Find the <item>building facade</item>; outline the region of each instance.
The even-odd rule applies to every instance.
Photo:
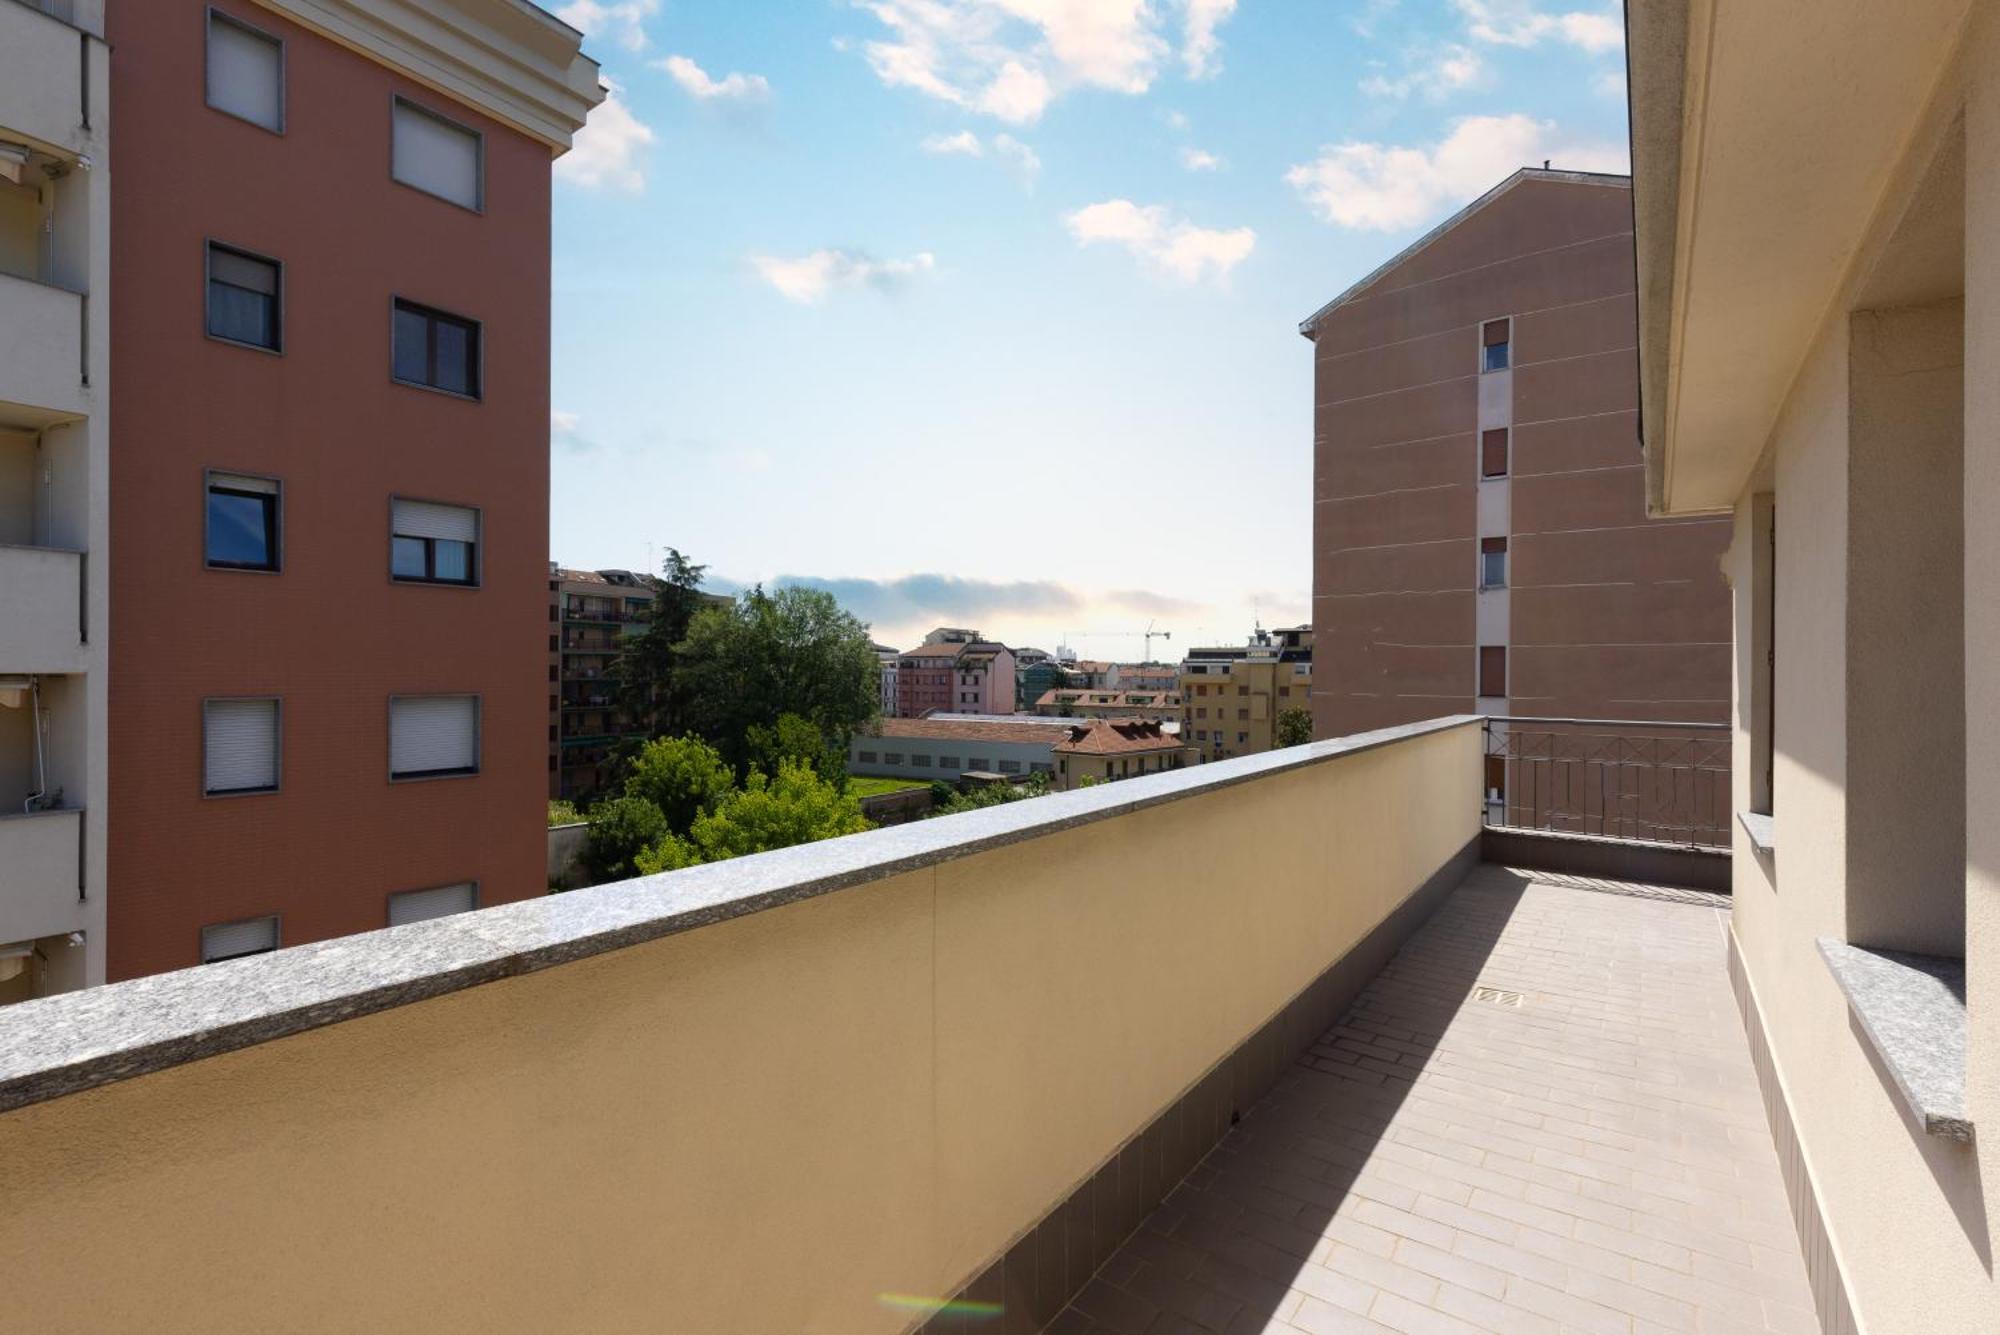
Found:
[[[886,718],[854,735],[849,744],[849,772],[855,775],[923,779],[955,783],[966,773],[997,774],[1012,778],[1053,773],[1052,747],[1068,736],[1069,728],[1054,721],[976,721],[930,718]]]
[[[1733,592],[1734,895],[1723,925],[1730,972],[1825,1332],[2000,1331],[1991,1231],[2000,1213],[2000,645],[2000,380],[2000,11],[1926,0],[1886,9],[1844,1],[1816,7],[1807,26],[1758,5],[1635,0],[1628,9],[1646,500],[1659,516],[1720,524],[1734,533],[1724,564]]]
[[[963,628],[939,627],[928,634],[923,644],[899,656],[895,671],[896,717],[921,718],[932,712],[1010,713],[1016,705],[1016,689],[1013,654],[1004,646],[984,640],[977,631]]]
[[[1313,674],[1314,630],[1301,626],[1268,631],[1258,628],[1244,646],[1220,646],[1192,649],[1181,667],[1182,738],[1200,760],[1217,760],[1269,751],[1275,746],[1277,717],[1290,708],[1310,708]]]
[[[1057,786],[1065,790],[1182,768],[1187,758],[1180,737],[1162,728],[1159,722],[1140,719],[1104,720],[1073,726],[1066,737],[1054,747]]]
[[[129,164],[112,201],[112,410],[109,757],[107,976],[116,980],[544,892],[545,685],[550,166],[602,92],[576,32],[524,0],[471,0],[419,10],[358,0],[121,0],[108,10],[109,86]]]
[[[1462,711],[1546,717],[1720,722],[1728,706],[1727,593],[1716,562],[1729,537],[1725,521],[1700,516],[1648,521],[1636,451],[1635,305],[1628,178],[1523,169],[1318,311],[1300,329],[1315,345],[1314,621],[1321,650],[1313,697],[1316,737],[1337,736]]]
[[[1178,721],[1183,715],[1182,700],[1177,690],[1092,691],[1069,689],[1054,689],[1044,693],[1035,701],[1034,713],[1048,717],[1102,718],[1134,718]]]
[[[897,680],[900,652],[892,647],[879,644],[870,644],[879,662],[878,690],[879,694],[879,712],[885,717],[895,717],[898,708],[897,689]]]
[[[112,169],[109,68],[102,0],[60,6],[0,5],[0,814],[0,1003],[69,990],[106,978],[107,715],[109,674],[110,230]]]
[[[577,801],[595,796],[607,780],[612,748],[638,731],[618,705],[615,665],[627,639],[645,627],[655,595],[651,583],[633,572],[621,570],[585,571],[564,569],[551,563],[548,580],[550,677],[549,758],[549,797]]]

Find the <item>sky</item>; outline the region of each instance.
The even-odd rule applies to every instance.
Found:
[[[1155,658],[1310,619],[1312,353],[1298,322],[1521,165],[1626,171],[1623,31],[1616,3],[1456,0],[556,0],[613,90],[555,168],[551,556],[569,567],[654,569],[669,545],[709,568],[712,588],[803,583],[830,589],[886,643],[907,648],[938,624],[974,627],[1008,643],[1134,661],[1153,626]]]

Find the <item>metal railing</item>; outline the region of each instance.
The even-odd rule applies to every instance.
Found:
[[[1484,820],[1488,827],[1554,831],[1685,847],[1728,847],[1731,842],[1731,732],[1725,723],[1494,717],[1484,720]]]

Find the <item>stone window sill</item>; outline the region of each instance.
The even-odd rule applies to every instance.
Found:
[[[1899,1097],[1928,1135],[1963,1141],[1972,1140],[1973,1128],[1965,1103],[1966,1037],[1965,972],[1964,960],[1860,947],[1823,937],[1817,943],[1863,1035],[1893,1079]]]
[[[1760,853],[1767,856],[1775,856],[1775,834],[1773,817],[1768,814],[1742,810],[1738,815],[1739,822],[1748,836],[1754,848]]]

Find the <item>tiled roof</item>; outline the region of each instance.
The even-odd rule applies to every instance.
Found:
[[[1181,740],[1165,733],[1158,723],[1144,720],[1096,720],[1073,728],[1069,738],[1054,748],[1056,752],[1075,754],[1127,754],[1181,749]]]
[[[1079,707],[1176,708],[1181,704],[1179,693],[1163,689],[1128,691],[1098,691],[1079,688],[1054,688],[1043,693],[1036,702],[1038,708],[1045,705],[1053,707],[1066,703]]]
[[[973,722],[939,719],[884,718],[879,721],[879,732],[860,734],[890,738],[974,742],[1005,742],[1050,745],[1061,736],[1045,725],[1021,723]]]

